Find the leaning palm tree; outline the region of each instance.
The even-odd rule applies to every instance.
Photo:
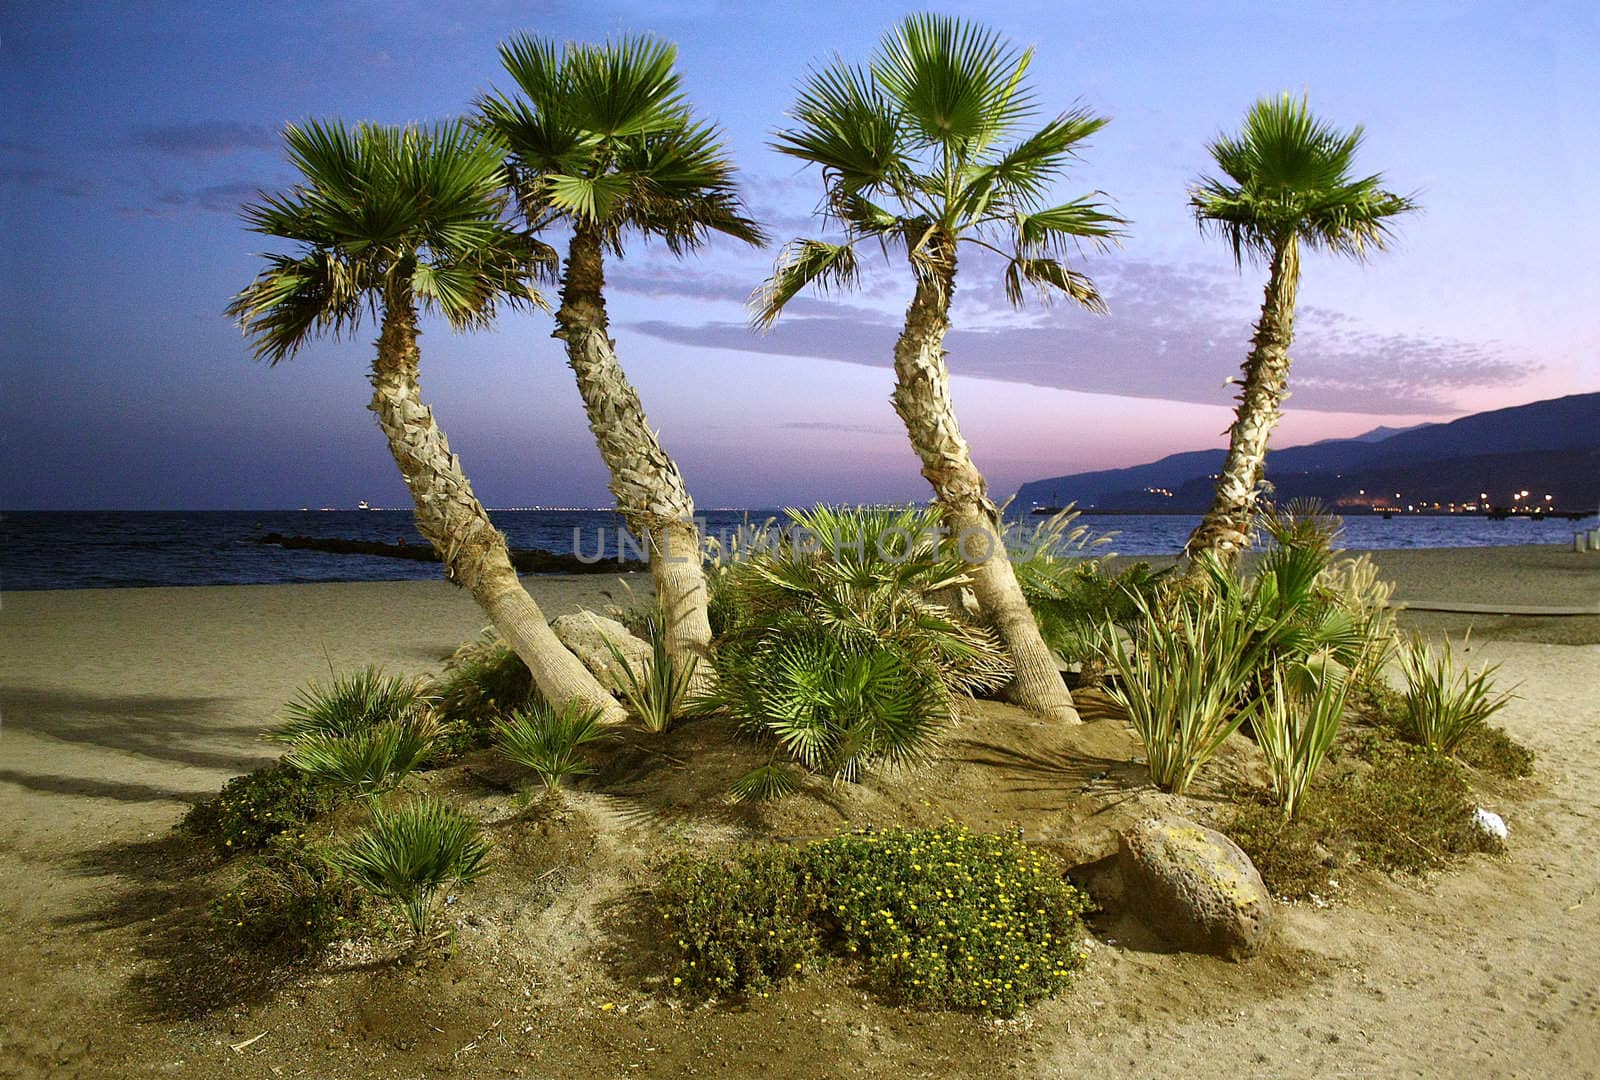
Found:
[[[337,337],[357,331],[365,315],[381,326],[371,373],[373,410],[414,499],[416,526],[438,552],[452,581],[468,589],[512,648],[526,662],[541,693],[552,702],[579,701],[619,720],[626,715],[577,658],[562,646],[513,569],[504,537],[493,526],[418,389],[418,310],[439,312],[458,330],[489,324],[501,304],[514,307],[542,302],[531,282],[553,259],[548,249],[503,223],[503,149],[460,122],[402,128],[313,122],[285,129],[290,158],[303,177],[293,189],[244,208],[252,230],[295,242],[295,254],[266,256],[267,266],[227,309],[254,342],[256,357],[277,365],[323,331]]]
[[[694,518],[694,504],[678,468],[649,425],[638,395],[619,363],[609,326],[604,294],[605,253],[621,256],[627,237],[660,238],[675,255],[699,246],[715,231],[758,245],[765,237],[744,213],[734,185],[734,170],[715,128],[693,120],[681,93],[674,46],[644,36],[598,45],[570,44],[562,48],[550,41],[522,35],[500,45],[501,60],[521,94],[487,94],[477,102],[484,122],[509,148],[508,169],[518,204],[531,232],[560,224],[571,230],[554,336],[563,339],[594,436],[610,474],[610,489],[631,532],[646,542],[668,653],[677,659],[703,658],[711,639],[700,537]]]
[[[1068,253],[1081,242],[1105,243],[1123,222],[1087,196],[1053,206],[1046,197],[1082,142],[1107,122],[1080,109],[1059,114],[1012,141],[1037,107],[1023,80],[1033,52],[1018,52],[984,27],[928,14],[904,18],[885,38],[867,68],[836,62],[809,77],[791,114],[797,126],[778,132],[775,149],[821,168],[825,191],[822,213],[844,231],[840,242],[798,239],[787,245],[772,276],[754,298],[756,324],[768,328],[802,288],[851,288],[859,278],[858,248],[865,240],[905,254],[915,290],[894,354],[894,404],[970,569],[973,591],[1010,650],[1017,673],[1009,692],[1015,702],[1043,715],[1076,720],[1076,710],[1006,557],[1002,520],[957,423],[942,346],[956,283],[958,246],[965,245],[1004,259],[1004,291],[1017,306],[1030,286],[1047,298],[1059,293],[1094,311],[1105,307],[1092,281],[1066,264]]]
[[[1237,267],[1247,259],[1263,259],[1270,267],[1262,307],[1247,358],[1228,450],[1210,507],[1186,544],[1193,574],[1203,576],[1206,551],[1230,562],[1245,547],[1262,480],[1269,438],[1285,400],[1302,246],[1363,259],[1370,251],[1383,249],[1390,239],[1393,218],[1417,208],[1413,200],[1384,190],[1382,175],[1353,176],[1354,158],[1364,136],[1361,126],[1344,133],[1313,117],[1304,98],[1297,101],[1286,93],[1254,103],[1238,136],[1220,136],[1208,148],[1224,176],[1203,178],[1191,191],[1190,203],[1202,231],[1217,231],[1230,243]]]

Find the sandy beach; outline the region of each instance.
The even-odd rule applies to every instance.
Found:
[[[380,662],[392,671],[425,672],[485,624],[469,596],[442,581],[13,593],[0,597],[0,1076],[282,1076],[271,1057],[231,1052],[229,1045],[258,1033],[249,1009],[170,1022],[150,1017],[137,992],[149,957],[139,949],[143,923],[156,914],[119,901],[136,890],[127,859],[103,856],[159,841],[190,804],[272,754],[257,735],[296,688],[335,669]],[[1595,615],[1539,617],[1416,611],[1403,622],[1431,633],[1473,630],[1473,657],[1497,660],[1521,696],[1502,715],[1503,726],[1538,752],[1539,775],[1527,798],[1508,809],[1513,838],[1505,859],[1476,858],[1457,872],[1330,910],[1294,908],[1285,913],[1286,948],[1304,959],[1302,977],[1211,1003],[1137,1001],[1142,972],[1173,959],[1130,949],[1102,950],[1062,1003],[1051,1003],[1005,1055],[1022,1075],[1240,1075],[1591,1076],[1600,1074],[1600,760],[1594,749],[1600,718],[1600,556],[1556,547],[1374,552],[1402,600],[1589,608]],[[528,578],[548,616],[624,596],[615,578]],[[597,1061],[597,1075],[649,1075],[610,1066]],[[862,1064],[845,1054],[839,1074],[857,1075]],[[1246,986],[1235,971],[1214,985]]]

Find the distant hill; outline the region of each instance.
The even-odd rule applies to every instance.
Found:
[[[1475,503],[1487,491],[1491,505],[1510,505],[1514,493],[1527,489],[1533,502],[1551,494],[1550,506],[1562,509],[1586,509],[1600,505],[1600,392],[1560,398],[1470,415],[1450,422],[1397,430],[1380,428],[1356,438],[1328,440],[1269,452],[1266,475],[1278,499],[1310,496],[1344,508]],[[1023,484],[1016,497],[1018,507],[1075,504],[1084,508],[1127,510],[1203,511],[1210,501],[1213,478],[1226,456],[1221,449],[1178,453],[1145,465],[1062,476]]]

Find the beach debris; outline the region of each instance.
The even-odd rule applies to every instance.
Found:
[[[236,1053],[243,1054],[244,1050],[263,1038],[269,1033],[270,1029],[251,1038],[235,1044],[230,1044],[230,1049]]]
[[[1143,819],[1119,836],[1118,862],[1124,878],[1126,903],[1147,926],[1175,946],[1237,961],[1259,953],[1270,934],[1275,917],[1269,892],[1248,856],[1226,836],[1185,818],[1173,816]]]
[[[635,636],[621,622],[587,611],[559,616],[550,624],[558,639],[593,673],[598,681],[609,690],[618,691],[625,685],[626,677],[616,658],[606,646],[608,641],[616,647],[626,662],[640,679],[647,678],[653,655],[651,645]]]
[[[1499,815],[1483,808],[1476,808],[1472,819],[1479,829],[1498,840],[1504,841],[1508,835],[1508,828],[1503,818]]]

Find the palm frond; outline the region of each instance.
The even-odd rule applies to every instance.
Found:
[[[1414,199],[1384,191],[1382,175],[1354,176],[1354,161],[1364,136],[1360,126],[1344,132],[1312,115],[1307,98],[1282,94],[1258,100],[1249,110],[1239,134],[1218,136],[1207,148],[1223,175],[1203,177],[1191,187],[1190,205],[1202,230],[1219,232],[1228,242],[1237,263],[1248,257],[1265,257],[1293,236],[1314,247],[1359,258],[1389,242],[1394,218],[1417,209]]]
[[[1004,275],[1004,286],[1008,301],[1014,306],[1021,306],[1024,299],[1024,284],[1033,285],[1045,298],[1061,293],[1086,308],[1097,313],[1104,313],[1109,309],[1092,280],[1055,259],[1017,257],[1008,262]]]
[[[997,138],[1033,112],[1033,102],[1022,81],[1031,61],[1032,50],[1015,50],[999,34],[976,23],[930,14],[917,14],[905,18],[884,39],[871,71],[884,93],[900,106],[926,145],[948,147],[969,156],[983,151]]]
[[[823,291],[853,289],[859,280],[859,268],[854,245],[848,242],[835,244],[809,239],[798,239],[784,248],[774,273],[751,298],[755,325],[764,330],[771,328],[787,303],[807,287],[815,286]]]
[[[548,250],[504,224],[505,148],[482,131],[457,119],[424,127],[388,128],[318,120],[285,128],[289,158],[301,172],[302,183],[244,208],[244,218],[253,230],[294,242],[300,249],[294,255],[268,255],[268,266],[227,308],[255,344],[256,356],[274,363],[293,355],[306,340],[323,332],[347,333],[359,326],[362,315],[396,302],[440,310],[459,329],[492,319],[497,304],[539,303],[532,281],[548,267]]]
[[[677,50],[673,44],[644,34],[596,45],[569,45],[562,59],[565,99],[563,107],[581,127],[607,140],[623,139],[668,130],[683,124],[688,112],[675,68]]]

